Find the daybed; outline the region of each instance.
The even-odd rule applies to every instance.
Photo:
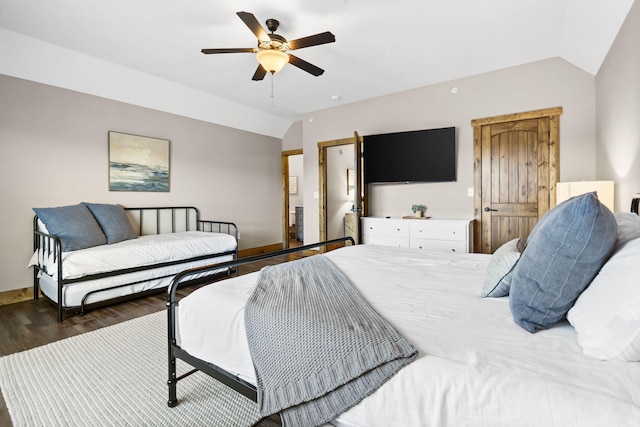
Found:
[[[109,301],[167,287],[175,274],[187,268],[213,264],[237,258],[238,228],[231,222],[201,220],[196,207],[158,207],[124,208],[119,205],[83,203],[77,205],[54,208],[34,208],[36,215],[33,222],[34,253],[29,263],[34,269],[34,299],[38,298],[40,291],[58,306],[58,321],[62,321],[65,312],[84,312],[88,306],[102,305]],[[224,270],[214,270],[206,274],[216,274]]]
[[[627,213],[614,216],[589,196],[564,202],[541,219],[523,248],[512,241],[494,255],[433,253],[413,249],[365,245],[349,246],[319,255],[340,269],[366,301],[418,351],[418,357],[376,390],[345,411],[327,419],[317,418],[311,425],[329,422],[337,426],[512,426],[552,425],[563,426],[640,426],[640,320],[640,218]],[[262,281],[260,272],[208,285],[177,301],[173,287],[200,269],[195,269],[177,276],[169,291],[169,407],[177,404],[176,384],[182,377],[175,377],[176,357],[207,373],[257,401],[264,417],[265,397],[271,396],[253,359],[255,341],[248,340],[251,303]],[[271,347],[272,363],[296,362],[286,355],[299,337],[291,337]],[[303,288],[305,273],[287,276]]]

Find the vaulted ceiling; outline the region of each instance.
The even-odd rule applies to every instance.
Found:
[[[157,90],[171,96],[172,91],[188,90],[195,94],[208,96],[287,122],[298,119],[307,112],[554,57],[560,57],[593,75],[597,73],[634,0],[375,0],[206,1],[202,0],[0,0],[0,44],[5,52],[0,54],[0,72],[30,79],[28,69],[48,65],[54,73],[73,72],[73,67],[92,60],[119,68],[95,67],[85,82],[79,82],[76,90],[102,85],[97,93],[112,85],[117,88],[114,78],[124,79],[127,73],[150,76],[158,81]],[[325,70],[323,76],[315,77],[289,64],[281,72],[257,82],[250,80],[258,64],[253,53],[202,55],[201,48],[256,47],[256,37],[236,15],[237,11],[252,12],[265,28],[264,21],[273,17],[281,22],[277,32],[290,40],[330,30],[337,42],[298,50],[295,55]],[[1,63],[9,58],[14,65]]]

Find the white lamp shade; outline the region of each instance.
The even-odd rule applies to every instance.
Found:
[[[595,191],[598,195],[598,199],[613,212],[614,210],[614,181],[579,181],[577,182],[560,182],[556,184],[556,203],[559,204],[563,201],[575,196]]]
[[[285,53],[278,50],[267,49],[261,50],[255,55],[257,60],[262,66],[265,70],[274,73],[279,72],[289,61],[289,56]]]

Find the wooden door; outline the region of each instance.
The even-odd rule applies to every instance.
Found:
[[[559,178],[559,116],[562,112],[561,107],[471,121],[474,129],[475,185],[475,236],[475,252],[492,253],[504,243],[517,237],[525,240],[541,216],[555,205],[555,185]]]

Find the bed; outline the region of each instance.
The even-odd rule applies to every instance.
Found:
[[[124,208],[119,205],[83,203],[77,205],[54,208],[37,209],[33,222],[34,251],[28,266],[34,268],[34,298],[38,299],[40,292],[57,305],[59,322],[69,313],[83,313],[90,308],[166,288],[175,274],[189,268],[224,262],[237,258],[238,228],[231,222],[202,220],[197,208],[188,206]],[[216,269],[205,274],[229,273],[230,269]],[[206,273],[193,278],[194,282]]]
[[[554,425],[599,426],[603,425],[634,426],[640,424],[640,371],[636,362],[640,360],[640,289],[636,285],[640,271],[640,217],[615,216],[618,225],[594,227],[594,222],[580,220],[580,227],[590,227],[590,233],[575,233],[576,221],[571,221],[563,233],[556,227],[541,226],[531,233],[548,246],[554,246],[545,230],[550,227],[555,239],[576,248],[581,238],[592,241],[606,255],[574,298],[568,312],[547,326],[530,316],[538,326],[531,331],[520,315],[518,303],[526,255],[535,255],[535,238],[531,237],[523,251],[515,244],[508,255],[458,254],[427,252],[412,249],[364,245],[348,246],[318,256],[326,258],[345,274],[368,303],[394,326],[418,350],[418,357],[399,371],[373,393],[329,422],[337,426],[513,426]],[[175,358],[181,359],[256,399],[256,374],[246,338],[244,309],[258,281],[259,272],[202,287],[178,302],[169,292],[169,406],[177,404]],[[496,287],[487,283],[495,270],[502,270],[498,282],[510,276],[511,288],[507,296],[489,295]],[[601,228],[614,233],[609,249],[601,244],[605,239],[596,231]],[[552,213],[542,224],[552,224],[557,220]],[[544,255],[535,257],[537,271]],[[504,261],[517,252],[515,263]],[[547,271],[554,269],[555,258]]]

